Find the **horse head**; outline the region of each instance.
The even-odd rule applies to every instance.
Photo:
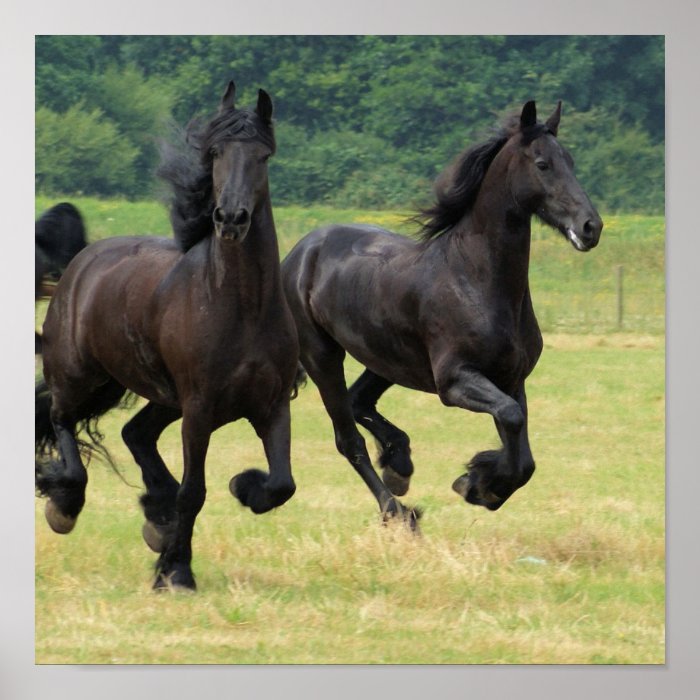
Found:
[[[212,186],[214,199],[212,216],[216,235],[223,240],[242,242],[249,231],[254,213],[261,203],[269,197],[267,161],[274,152],[275,144],[272,129],[272,102],[265,90],[259,90],[257,105],[254,111],[235,108],[235,86],[232,80],[223,96],[219,112],[210,128],[205,157],[211,158]]]
[[[525,104],[522,110],[516,132],[511,138],[515,153],[509,172],[511,192],[517,203],[529,214],[534,214],[546,223],[561,232],[577,251],[588,251],[598,244],[603,226],[601,218],[575,176],[572,156],[556,139],[561,113],[561,101],[544,124],[538,123],[535,102],[531,101]]]

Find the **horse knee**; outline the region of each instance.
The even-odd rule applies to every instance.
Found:
[[[522,463],[521,468],[521,473],[520,486],[525,485],[530,479],[534,473],[536,466],[534,461],[531,457]]]
[[[366,453],[366,444],[359,432],[355,431],[355,434],[351,435],[342,435],[336,432],[336,448],[341,455],[352,462],[356,456]]]
[[[206,499],[206,487],[198,487],[180,488],[176,500],[176,509],[179,515],[188,515],[194,518],[201,511]]]
[[[511,400],[504,406],[497,411],[495,417],[507,432],[517,432],[525,425],[525,415],[517,402]]]

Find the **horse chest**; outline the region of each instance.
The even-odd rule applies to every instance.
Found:
[[[291,384],[291,377],[281,374],[279,368],[269,362],[248,360],[231,367],[227,375],[219,377],[217,382],[212,382],[203,387],[204,392],[210,396],[217,422],[224,423],[242,418],[262,418],[267,411],[278,402],[287,386]]]
[[[484,374],[498,386],[507,391],[513,389],[523,382],[534,368],[541,352],[541,342],[539,335],[529,332],[525,333],[512,329],[499,332],[492,332],[481,339],[479,353]]]
[[[502,386],[515,386],[528,376],[536,364],[542,349],[541,334],[527,294],[517,303],[506,300],[495,300],[472,289],[463,287],[453,293],[450,304],[443,298],[442,312],[438,315],[444,327],[440,329],[440,336],[452,339],[453,347],[459,348],[458,352],[464,362],[480,369],[496,383]]]

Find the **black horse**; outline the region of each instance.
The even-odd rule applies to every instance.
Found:
[[[413,470],[408,436],[376,411],[377,400],[393,384],[437,394],[445,405],[492,414],[504,447],[478,453],[452,487],[467,501],[495,511],[532,476],[535,466],[528,441],[525,381],[541,355],[542,340],[531,302],[528,278],[532,215],[558,230],[579,251],[588,251],[598,243],[603,223],[574,175],[572,158],[556,139],[562,104],[544,124],[537,122],[535,103],[530,102],[492,138],[465,151],[436,182],[436,203],[422,214],[422,240],[418,242],[372,226],[334,225],[312,231],[297,244],[282,265],[283,286],[299,332],[301,362],[318,388],[334,427],[336,445],[371,490],[384,514],[405,513],[395,496],[406,493]],[[356,422],[368,430],[379,442],[383,480],[376,474]],[[343,362],[346,351],[367,368],[348,391],[344,379]],[[407,514],[415,526],[415,513]]]
[[[278,247],[269,193],[267,160],[275,151],[270,97],[260,89],[255,111],[234,107],[235,86],[230,82],[218,112],[208,124],[191,126],[188,136],[189,150],[165,152],[162,175],[174,188],[171,215],[176,241],[152,237],[131,237],[103,240],[88,247],[71,262],[52,297],[44,326],[44,382],[36,388],[37,488],[47,498],[45,513],[50,526],[59,534],[71,531],[84,504],[87,473],[81,458],[87,447],[96,448],[94,420],[119,403],[128,390],[149,401],[123,428],[122,436],[141,469],[146,492],[141,501],[145,512],[144,539],[160,556],[157,562],[155,588],[174,586],[196,588],[191,568],[191,541],[194,521],[205,500],[205,460],[211,433],[221,425],[246,417],[262,440],[270,472],[249,469],[230,480],[231,493],[258,514],[287,502],[295,491],[290,462],[290,400],[298,365],[297,333],[282,290]],[[184,467],[181,486],[171,475],[157,450],[157,441],[164,428],[181,417]],[[82,428],[90,440],[76,440],[76,432]]]
[[[70,202],[62,202],[48,209],[35,223],[35,301],[43,297],[50,296],[53,290],[52,284],[58,280],[68,264],[87,244],[85,226],[79,210]],[[41,353],[41,336],[35,332],[35,353]]]

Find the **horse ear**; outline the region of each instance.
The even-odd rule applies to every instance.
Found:
[[[537,119],[536,106],[535,101],[528,101],[523,108],[520,119],[520,124],[522,130],[536,125]]]
[[[225,111],[234,109],[235,97],[236,88],[233,79],[229,83],[225,93],[221,100],[220,111]]]
[[[561,114],[561,108],[562,102],[559,100],[556,109],[546,122],[546,125],[549,131],[555,136],[557,135]]]
[[[272,118],[273,108],[272,100],[267,92],[263,89],[259,89],[256,111],[260,118],[266,123],[270,123]]]

